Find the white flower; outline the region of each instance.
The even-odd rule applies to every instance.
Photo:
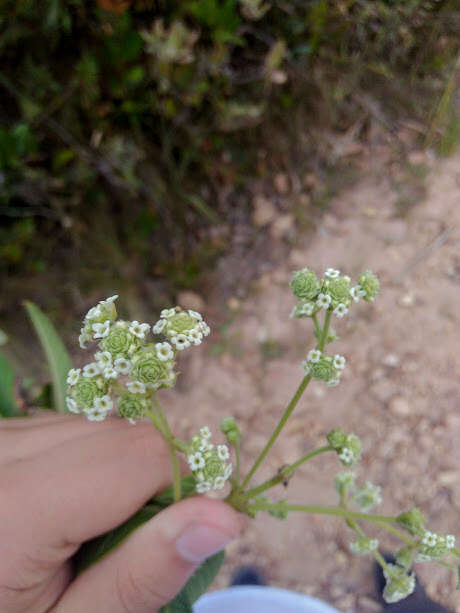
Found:
[[[88,332],[82,331],[79,336],[78,338],[80,347],[83,349],[86,349],[86,343],[92,340],[90,335],[87,333]]]
[[[112,304],[118,297],[118,295],[114,295],[112,296],[99,302],[99,306],[100,305]]]
[[[301,362],[301,367],[304,374],[307,375],[310,373],[310,368],[307,361],[305,361],[305,360]]]
[[[211,450],[215,447],[214,446],[208,439],[202,438],[201,441],[199,448],[200,451],[203,452]]]
[[[438,540],[438,535],[429,531],[426,531],[422,540],[422,543],[428,547],[433,547],[437,544]]]
[[[345,366],[346,362],[346,358],[345,357],[338,354],[337,353],[334,357],[333,362],[334,367],[339,370],[343,370]]]
[[[111,410],[113,406],[112,400],[111,400],[109,395],[105,395],[103,396],[95,399],[94,404],[94,408],[100,409],[101,410],[107,412]]]
[[[362,289],[360,285],[356,285],[350,289],[350,294],[354,301],[355,302],[359,302],[360,299],[366,295],[366,292]]]
[[[321,351],[316,349],[313,349],[308,352],[307,357],[308,362],[316,363],[320,361],[321,355]]]
[[[199,320],[197,321],[202,321],[202,317],[200,313],[196,311],[188,309],[188,314],[193,318]]]
[[[107,411],[97,407],[93,407],[86,412],[86,413],[88,420],[93,421],[101,421],[105,419],[107,415]]]
[[[352,462],[354,458],[354,455],[352,450],[348,448],[344,447],[338,456],[341,461],[346,464],[348,464]]]
[[[126,375],[129,374],[131,367],[131,362],[125,358],[121,357],[118,357],[114,362],[114,367],[116,371],[120,374]]]
[[[198,452],[195,453],[188,456],[188,463],[192,471],[198,470],[205,467],[205,461],[202,455],[202,453]]]
[[[340,271],[332,268],[328,268],[325,273],[325,276],[331,279],[336,278],[340,275]]]
[[[110,328],[110,320],[107,320],[103,323],[96,323],[92,325],[92,329],[94,333],[94,338],[103,338],[107,336],[108,336]]]
[[[158,359],[162,361],[168,361],[174,359],[174,354],[173,350],[171,346],[167,341],[162,343],[155,343],[155,347]]]
[[[160,314],[160,317],[163,318],[169,318],[175,315],[176,313],[175,307],[170,309],[163,309]]]
[[[136,321],[132,321],[130,327],[129,326],[129,331],[136,336],[141,339],[144,339],[146,335],[150,330],[150,325],[146,323],[139,324],[139,322],[135,320]]]
[[[158,320],[154,326],[153,325],[152,332],[155,334],[160,334],[163,330],[165,327],[167,322],[166,319],[161,319],[159,320]]]
[[[222,460],[227,460],[230,456],[228,448],[226,445],[218,445],[217,448],[218,457]]]
[[[85,317],[85,320],[94,319],[100,317],[102,313],[101,308],[98,306],[97,306],[90,308]]]
[[[211,483],[210,483],[206,481],[202,481],[196,485],[196,491],[199,493],[203,493],[208,492],[211,488]]]
[[[98,362],[102,368],[113,365],[112,364],[112,357],[110,353],[106,351],[104,352],[96,352],[94,357],[95,357],[96,362]]]
[[[330,387],[334,387],[340,384],[340,378],[338,377],[331,379],[325,384]]]
[[[348,313],[348,309],[346,305],[342,303],[341,303],[337,305],[333,311],[333,312],[338,318],[342,318],[344,315]]]
[[[204,321],[200,321],[199,323],[199,327],[204,336],[208,336],[209,335],[211,330],[208,324],[207,325]]]
[[[227,479],[231,476],[233,469],[233,468],[232,464],[227,464],[224,470],[224,478]]]
[[[71,385],[71,386],[76,384],[80,376],[81,370],[82,369],[70,369],[68,373],[67,380],[67,384]]]
[[[75,400],[69,397],[66,397],[66,401],[67,407],[70,412],[78,414],[80,412],[78,408],[78,406]]]
[[[116,379],[118,375],[118,372],[111,366],[109,366],[105,368],[103,372],[103,375],[105,379]]]
[[[446,545],[447,549],[453,549],[455,546],[455,540],[456,540],[454,535],[446,535]]]
[[[144,384],[144,383],[137,381],[131,381],[126,384],[127,389],[132,393],[144,394],[146,392],[146,388]]]
[[[190,342],[187,337],[183,334],[177,334],[177,336],[176,336],[171,339],[177,350],[181,351],[186,348],[190,346]]]
[[[321,308],[327,309],[329,306],[331,302],[331,298],[328,294],[320,293],[317,298],[316,303],[317,306]]]
[[[83,376],[86,377],[90,378],[95,376],[99,374],[100,372],[100,367],[98,363],[94,362],[84,366],[83,371]]]
[[[188,334],[188,339],[195,345],[200,345],[202,341],[203,335],[201,331],[197,329],[192,329]]]
[[[205,426],[200,429],[200,435],[205,439],[210,439],[211,437],[211,432],[208,426]]]
[[[225,482],[226,482],[225,478],[221,476],[217,477],[216,477],[213,484],[213,488],[216,490],[221,489],[225,486]]]

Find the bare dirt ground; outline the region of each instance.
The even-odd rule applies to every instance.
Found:
[[[341,386],[330,389],[316,382],[309,387],[279,440],[255,478],[255,484],[277,471],[279,467],[324,443],[326,433],[336,425],[360,435],[364,445],[363,459],[357,469],[359,478],[383,485],[384,500],[377,513],[393,514],[417,505],[426,513],[431,531],[456,534],[459,539],[460,483],[460,358],[458,347],[460,288],[460,161],[459,155],[431,163],[425,199],[401,215],[396,192],[383,173],[375,172],[333,201],[312,236],[305,236],[288,255],[257,280],[246,299],[227,301],[229,317],[221,328],[218,344],[211,335],[207,343],[183,362],[179,387],[163,399],[180,432],[189,433],[200,424],[207,424],[216,432],[221,418],[233,413],[244,432],[244,465],[249,467],[271,432],[301,378],[300,362],[313,344],[311,321],[288,319],[294,300],[288,286],[292,271],[308,265],[320,273],[331,265],[354,278],[368,267],[380,276],[383,291],[375,304],[358,303],[344,319],[334,322],[340,338],[331,348],[348,359]],[[227,562],[214,587],[225,587],[234,569],[243,564],[256,564],[271,584],[318,596],[345,613],[372,613],[380,610],[374,590],[370,560],[349,555],[350,530],[338,519],[293,514],[283,522],[262,514],[249,525],[241,539],[229,548]],[[336,504],[332,476],[343,469],[334,454],[326,454],[306,464],[277,495],[295,502]],[[416,569],[431,596],[460,613],[460,598],[452,574],[434,564],[419,564]],[[208,320],[222,322],[223,305],[217,288],[209,300]],[[276,218],[260,230],[276,238]],[[384,547],[393,551],[399,544],[382,536]]]

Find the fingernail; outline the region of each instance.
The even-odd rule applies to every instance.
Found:
[[[234,537],[218,529],[213,527],[195,524],[187,527],[179,537],[176,542],[176,548],[179,554],[186,560],[192,562],[200,562],[224,548]]]

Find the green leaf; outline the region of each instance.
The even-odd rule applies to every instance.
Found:
[[[26,301],[25,305],[28,315],[37,334],[47,359],[53,388],[53,401],[55,410],[62,413],[67,412],[65,401],[66,391],[67,386],[66,379],[68,372],[72,367],[72,362],[63,343],[50,320],[36,305],[31,302]]]
[[[212,584],[220,569],[224,560],[225,554],[225,550],[220,552],[208,558],[195,572],[178,595],[167,605],[161,609],[162,613],[191,613],[193,610],[192,605],[208,588]]]
[[[18,410],[14,394],[14,380],[15,376],[13,368],[2,354],[0,354],[0,417],[10,417],[18,413]]]

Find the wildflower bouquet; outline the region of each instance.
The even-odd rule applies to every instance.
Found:
[[[382,566],[386,582],[383,597],[389,603],[397,602],[412,593],[415,587],[414,562],[437,562],[459,574],[460,551],[455,548],[455,536],[431,533],[425,526],[425,520],[420,510],[413,508],[393,517],[369,513],[382,502],[381,488],[368,481],[363,484],[357,483],[355,474],[348,470],[336,475],[334,482],[339,504],[332,506],[295,504],[288,500],[274,501],[266,496],[267,491],[290,478],[302,464],[324,453],[335,453],[339,462],[348,469],[360,460],[362,447],[359,436],[336,428],[329,432],[323,446],[312,450],[262,483],[252,486],[252,479],[278,437],[312,379],[323,381],[328,386],[339,385],[347,358],[337,353],[330,353],[325,349],[338,337],[331,324],[334,319],[342,319],[353,305],[361,300],[371,303],[376,299],[380,288],[379,279],[370,271],[363,272],[355,285],[338,270],[329,268],[321,279],[309,268],[294,272],[290,287],[298,301],[291,314],[291,318],[312,319],[316,341],[315,347],[306,351],[306,358],[301,364],[303,378],[270,437],[246,475],[241,475],[240,454],[244,441],[240,430],[232,416],[221,421],[221,431],[227,442],[214,443],[209,428],[203,425],[187,442],[173,435],[165,412],[158,397],[159,390],[174,387],[177,378],[176,359],[181,352],[201,343],[211,330],[200,313],[175,307],[161,311],[160,318],[154,325],[118,319],[115,304],[117,296],[110,297],[88,311],[79,338],[82,349],[89,343],[98,343],[93,361],[68,373],[67,408],[74,413],[84,413],[90,420],[101,421],[113,410],[133,424],[147,417],[166,440],[171,458],[173,487],[146,506],[143,513],[132,518],[107,539],[107,534],[83,549],[81,570],[126,537],[128,533],[163,507],[195,493],[202,494],[229,486],[225,501],[237,510],[253,518],[260,512],[266,512],[283,520],[292,512],[317,513],[342,517],[355,536],[349,550],[356,555],[371,556]],[[396,564],[387,563],[379,551],[379,540],[367,532],[367,526],[381,529],[398,538],[402,544],[395,554]],[[192,475],[181,479],[178,454],[185,454]],[[201,571],[209,575],[209,560],[190,581],[196,581]],[[167,607],[175,612],[175,600]],[[213,577],[207,577],[202,586]]]

